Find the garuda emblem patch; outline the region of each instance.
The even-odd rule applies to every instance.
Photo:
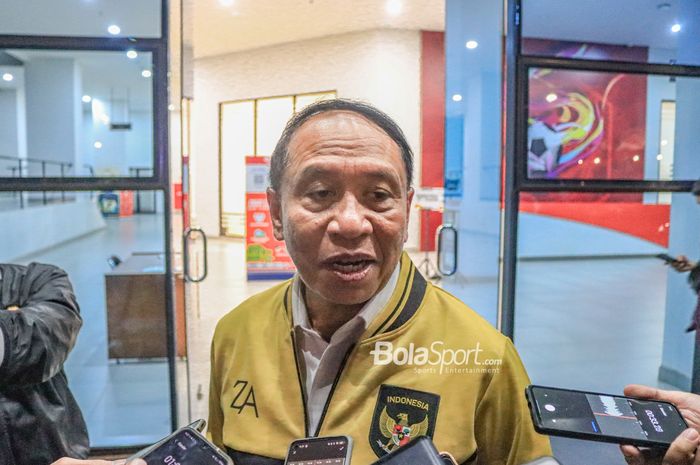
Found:
[[[413,439],[425,435],[432,437],[434,432],[440,397],[435,394],[389,385],[381,385],[375,407],[369,437],[370,444],[375,453],[380,457],[408,443]]]

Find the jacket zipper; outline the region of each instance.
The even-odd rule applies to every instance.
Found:
[[[297,348],[296,339],[294,333],[294,328],[290,332],[293,345],[293,350],[297,376],[302,397],[302,404],[304,416],[304,427],[305,437],[309,437],[309,418],[307,408],[307,400],[305,388],[305,384],[302,380],[301,371],[297,353]]]
[[[342,361],[339,369],[335,377],[329,393],[325,403],[324,407],[313,437],[317,437],[320,431],[335,390],[339,380],[343,372],[347,362],[356,344],[353,344],[346,352]]]

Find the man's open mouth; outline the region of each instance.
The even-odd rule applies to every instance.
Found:
[[[341,259],[329,261],[327,264],[331,271],[343,280],[352,281],[362,280],[367,274],[371,266],[374,262],[374,260],[360,259],[353,259],[349,258],[347,259]]]

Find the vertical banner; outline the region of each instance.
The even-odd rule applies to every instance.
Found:
[[[246,254],[247,276],[248,280],[285,279],[292,277],[295,271],[293,263],[287,252],[284,242],[275,239],[266,195],[267,181],[269,173],[269,157],[246,156]]]

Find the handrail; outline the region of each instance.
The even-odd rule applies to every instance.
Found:
[[[0,159],[15,161],[20,162],[42,163],[59,165],[63,165],[69,167],[73,166],[73,162],[64,162],[52,160],[31,158],[21,158],[8,156],[4,155],[0,155]]]

